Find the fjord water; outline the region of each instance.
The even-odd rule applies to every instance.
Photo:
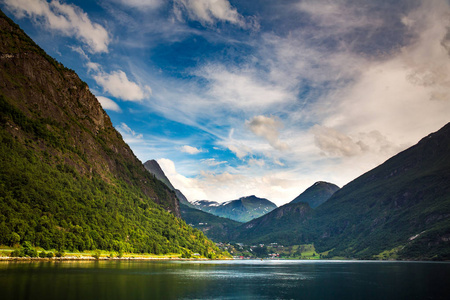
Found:
[[[90,261],[74,262],[0,262],[0,299],[184,299],[448,299],[450,292],[450,263],[422,262],[324,261],[214,261],[192,262],[110,261]]]

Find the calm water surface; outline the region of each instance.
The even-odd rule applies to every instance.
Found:
[[[416,262],[311,261],[235,261],[179,262],[117,261],[83,262],[0,262],[0,300],[15,299],[145,299],[450,299],[450,263]]]

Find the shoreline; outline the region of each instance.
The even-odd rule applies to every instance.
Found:
[[[137,260],[166,261],[207,261],[211,259],[205,258],[191,258],[169,257],[120,257],[122,258],[114,257],[113,258],[107,257],[101,257],[97,258],[90,256],[81,256],[83,257],[75,256],[69,256],[48,258],[32,257],[10,257],[0,256],[0,262],[5,261],[5,262],[18,261],[45,261],[49,262],[54,261],[56,262],[61,261],[114,261],[112,260],[119,261],[133,261]]]
[[[103,261],[216,261],[220,260],[233,261],[241,261],[252,260],[259,261],[262,259],[241,259],[223,258],[219,259],[199,258],[164,257],[148,257],[142,256],[120,257],[102,257],[96,258],[92,256],[69,256],[48,258],[32,257],[14,257],[0,256],[0,263],[3,262],[54,262],[75,261],[80,262]],[[335,259],[309,260],[287,259],[275,259],[277,260],[267,259],[266,261],[304,261],[325,262],[325,261],[340,262],[405,262],[450,263],[450,261],[443,260],[439,261],[431,260],[369,260],[347,259]]]

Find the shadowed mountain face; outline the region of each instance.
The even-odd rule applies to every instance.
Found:
[[[197,201],[192,203],[195,207],[206,212],[222,217],[228,218],[240,222],[247,222],[251,220],[261,216],[271,211],[277,207],[276,205],[268,200],[263,198],[259,198],[255,196],[250,196],[246,197],[243,197],[239,199],[226,202],[220,203],[213,201],[203,200]]]
[[[396,248],[399,257],[421,259],[450,259],[450,123],[441,129],[425,137],[417,144],[398,154],[379,166],[354,180],[335,193],[329,200],[316,209],[315,222],[310,223],[318,230],[319,238],[317,242],[318,249],[334,249],[336,256],[345,254],[366,257]]]
[[[232,240],[234,240],[248,244],[267,243],[275,242],[284,245],[302,244],[304,240],[308,240],[304,236],[302,230],[306,223],[312,216],[313,211],[308,203],[300,202],[298,203],[289,203],[277,208],[266,214],[260,217],[250,221],[236,228],[234,232]]]
[[[376,255],[394,258],[415,259],[450,259],[450,123],[440,130],[426,137],[414,146],[398,154],[376,168],[359,177],[336,192],[325,202],[312,211],[305,202],[300,210],[296,210],[290,205],[299,205],[303,203],[291,203],[281,207],[262,217],[240,226],[235,233],[235,240],[241,242],[276,242],[290,244],[314,243],[320,252],[331,250],[330,255],[364,258],[372,258]]]
[[[0,11],[0,244],[11,245],[27,241],[46,249],[77,250],[98,249],[155,253],[180,253],[184,251],[197,252],[207,256],[220,251],[201,232],[190,227],[176,216],[180,216],[179,203],[173,192],[147,171],[112,125],[110,119],[88,87],[73,71],[66,68],[49,56],[30,39],[23,31]]]
[[[339,187],[331,183],[319,181],[317,182],[307,189],[293,200],[292,199],[291,203],[297,203],[301,202],[308,203],[311,208],[315,208],[317,207],[329,199],[339,188]]]
[[[157,162],[158,161],[152,160],[150,160],[144,163],[144,167],[151,173],[159,180],[163,182],[168,187],[173,191],[174,191],[176,196],[182,204],[192,207],[191,203],[188,200],[182,193],[182,192],[174,187],[166,176],[165,174]]]
[[[73,71],[66,68],[50,57],[41,49],[16,25],[11,20],[1,17],[2,42],[0,46],[1,60],[0,84],[3,107],[2,111],[11,115],[9,120],[4,116],[5,129],[18,139],[23,140],[27,138],[27,133],[48,143],[39,145],[41,149],[48,148],[47,153],[64,161],[64,164],[71,166],[81,175],[86,176],[97,174],[106,181],[118,178],[141,189],[146,195],[173,212],[179,216],[178,202],[170,193],[158,195],[148,182],[148,173],[113,126],[110,119],[88,87]]]
[[[235,228],[242,224],[242,223],[226,218],[219,217],[214,215],[180,203],[181,214],[183,219],[190,225],[200,230],[209,238],[216,242],[220,242],[229,241],[230,239],[231,232],[233,232]]]

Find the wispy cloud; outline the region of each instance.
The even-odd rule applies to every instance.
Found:
[[[279,150],[286,150],[290,147],[285,143],[279,140],[279,130],[284,127],[281,121],[274,117],[268,117],[261,115],[260,116],[256,116],[249,120],[245,122],[249,128],[254,134],[267,140],[272,147]]]
[[[202,158],[201,163],[206,165],[209,166],[214,167],[229,163],[226,161],[219,161],[214,158],[210,158],[208,159],[203,159]]]
[[[323,180],[342,185],[367,171],[449,121],[450,109],[450,26],[448,1],[368,1],[362,2],[347,0],[327,1],[235,1],[221,0],[129,1],[100,1],[94,17],[103,17],[116,42],[110,42],[110,34],[104,44],[112,55],[97,55],[93,62],[88,56],[94,47],[71,30],[62,35],[78,38],[85,46],[72,46],[85,60],[90,84],[119,104],[125,113],[119,115],[117,127],[141,159],[164,157],[161,161],[168,169],[172,183],[191,199],[230,200],[249,194],[257,194],[280,203],[291,200],[315,181]],[[16,15],[31,16],[37,24],[50,24],[50,14],[58,16],[55,3],[76,9],[72,5],[41,1],[8,0],[9,6],[23,7],[16,10]],[[261,26],[259,31],[251,30],[256,28],[253,16],[258,16]],[[106,110],[112,103],[99,98]],[[138,128],[142,135],[130,128]],[[92,35],[88,29],[83,34]]]
[[[195,72],[197,76],[202,77],[208,81],[208,88],[207,92],[209,97],[216,100],[218,104],[226,105],[233,109],[252,110],[264,110],[274,105],[278,105],[284,103],[295,100],[292,93],[283,86],[260,77],[261,72],[254,68],[239,68],[227,67],[223,65],[208,65]]]
[[[91,21],[87,14],[83,10],[77,6],[63,3],[57,0],[50,1],[50,3],[44,0],[5,0],[4,2],[9,10],[11,10],[18,17],[28,16],[34,19],[36,23],[67,36],[74,37],[78,39],[87,45],[90,52],[95,53],[108,52],[108,46],[111,39],[107,30],[101,25]]]
[[[120,4],[126,6],[134,8],[143,9],[155,9],[159,7],[163,4],[163,0],[112,0],[112,1]]]
[[[204,152],[204,151],[195,147],[194,147],[187,145],[185,145],[180,148],[182,152],[187,153],[193,155],[198,154]]]
[[[228,0],[217,0],[213,1],[207,0],[174,0],[174,13],[179,20],[183,21],[183,15],[187,15],[188,18],[192,20],[197,21],[204,25],[211,25],[220,22],[227,22],[244,28],[251,27],[256,28],[258,27],[257,23],[252,20],[246,20],[242,15],[238,13],[236,8],[232,7]]]
[[[333,2],[328,8],[322,1],[316,5],[312,1],[297,9],[311,16],[319,26],[314,30],[320,30],[313,40],[307,31],[293,29],[289,35],[281,36],[271,33],[262,33],[258,48],[247,62],[238,66],[224,63],[204,64],[193,73],[206,80],[205,86],[198,90],[197,97],[203,100],[210,114],[210,123],[218,121],[232,129],[229,136],[222,136],[216,144],[228,149],[249,167],[235,170],[241,177],[237,180],[227,180],[227,186],[240,191],[239,185],[245,185],[249,189],[269,183],[274,185],[272,191],[264,191],[279,200],[293,196],[296,187],[312,184],[311,180],[326,180],[342,185],[416,142],[423,136],[449,121],[450,104],[448,100],[450,71],[448,51],[449,40],[448,27],[448,3],[438,2],[425,4],[403,14],[394,15],[385,20],[379,18],[381,13],[365,18],[370,11],[353,7],[346,9],[344,2]],[[361,53],[361,45],[391,43],[378,36],[368,40],[359,40],[358,30],[370,33],[377,28],[389,29],[395,17],[406,26],[400,28],[408,38],[400,39],[397,44],[389,44],[378,54],[369,50]],[[197,178],[196,186],[211,191],[215,177],[223,173],[205,174]],[[331,35],[340,42],[330,46],[326,43]],[[194,120],[202,115],[190,109]],[[223,169],[225,179],[234,173]],[[279,133],[284,123],[282,141]],[[218,199],[221,193],[218,189],[214,195]],[[285,151],[283,156],[279,155],[280,149]],[[264,138],[264,144],[256,137]],[[276,195],[273,190],[283,191]]]
[[[122,112],[121,108],[112,100],[108,98],[101,96],[97,96],[97,98],[102,106],[103,109],[118,112]]]
[[[115,97],[123,100],[132,101],[140,101],[144,99],[149,98],[151,94],[151,88],[147,85],[142,86],[134,82],[129,80],[125,72],[121,70],[115,71],[108,73],[98,70],[93,76],[96,82],[102,87],[104,91]]]
[[[125,123],[120,123],[116,128],[122,135],[126,143],[133,144],[142,142],[143,136],[143,134],[139,133],[137,133],[133,130]]]
[[[352,5],[347,1],[337,0],[339,1],[319,0],[307,0],[299,2],[296,6],[297,9],[308,14],[317,24],[328,29],[330,29],[334,32],[344,33],[350,30],[370,26],[371,28],[376,27],[382,24],[382,20],[378,19],[374,14],[368,14],[365,10],[363,5]]]

